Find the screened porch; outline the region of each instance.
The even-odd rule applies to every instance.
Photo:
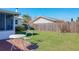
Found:
[[[0,13],[0,31],[4,31],[13,30],[14,28],[12,27],[14,27],[13,23],[14,25],[14,16],[12,14]]]

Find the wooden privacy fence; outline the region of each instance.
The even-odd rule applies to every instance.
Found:
[[[62,32],[74,32],[78,33],[79,31],[79,22],[66,22],[61,26],[63,27],[59,30]]]
[[[33,26],[36,30],[43,31],[47,31],[60,32],[79,32],[79,22],[66,22],[62,23],[43,23],[33,24]]]
[[[58,24],[46,23],[42,23],[38,24],[34,24],[34,28],[37,30],[42,31],[57,31],[59,29],[57,25]]]

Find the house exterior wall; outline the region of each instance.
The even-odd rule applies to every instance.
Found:
[[[22,20],[18,20],[18,24],[16,24],[16,26],[20,26],[24,23],[23,22]]]
[[[15,20],[17,20],[17,24],[14,25],[16,26],[21,26],[23,23],[23,19],[19,18],[16,17]]]
[[[9,39],[9,36],[13,34],[15,34],[15,15],[13,18],[13,30],[6,30],[0,31],[0,40],[4,40]]]
[[[42,18],[39,19],[32,23],[35,23],[33,24],[42,23],[54,23],[50,21]]]
[[[12,30],[13,31],[0,31],[0,40],[4,40],[9,38],[10,34],[11,35],[16,33]]]

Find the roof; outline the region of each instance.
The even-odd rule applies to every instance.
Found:
[[[64,20],[62,20],[54,18],[46,17],[40,16],[36,18],[33,22],[34,22],[39,19],[41,18],[54,22],[64,22]]]
[[[19,15],[19,13],[17,12],[11,11],[0,9],[0,13],[6,13],[15,15]]]

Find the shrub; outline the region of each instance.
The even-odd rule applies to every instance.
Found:
[[[27,29],[31,30],[35,30],[33,27],[27,24],[23,24],[26,30],[29,30]],[[28,29],[28,27],[29,27],[29,28]]]
[[[30,30],[36,30],[34,28],[30,26]]]
[[[25,27],[23,26],[16,26],[15,30],[21,32],[25,31]]]

